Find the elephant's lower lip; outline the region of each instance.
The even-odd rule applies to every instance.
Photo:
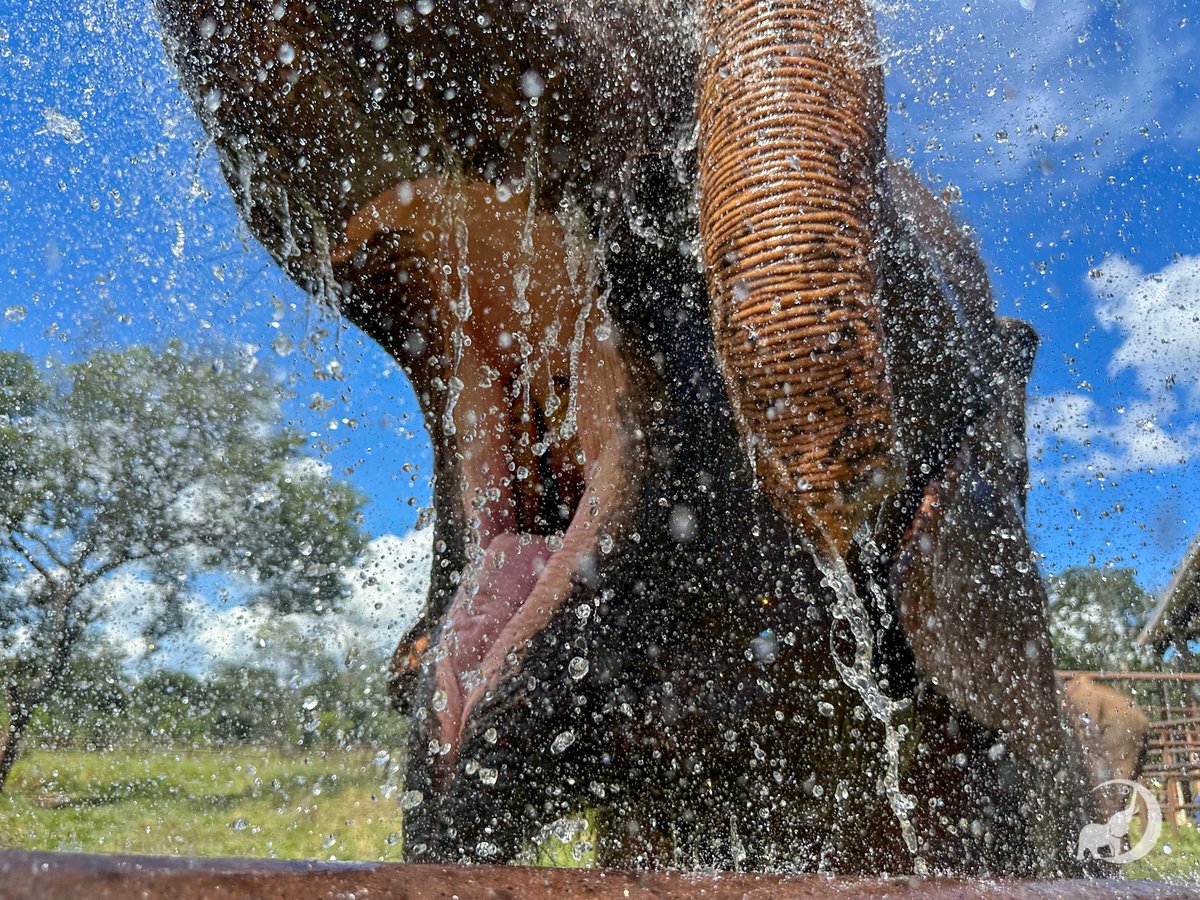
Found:
[[[435,655],[436,691],[434,707],[438,714],[439,743],[444,751],[444,775],[454,768],[466,725],[473,711],[517,664],[523,648],[544,628],[572,591],[578,574],[593,567],[592,555],[598,535],[585,516],[577,516],[562,537],[506,532],[493,537],[458,589],[447,613]]]

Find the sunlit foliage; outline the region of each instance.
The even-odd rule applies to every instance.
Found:
[[[365,546],[358,522],[359,494],[301,454],[302,437],[280,423],[281,387],[249,357],[198,354],[173,341],[160,351],[144,346],[98,351],[80,363],[65,365],[50,360],[42,369],[23,354],[0,353],[0,478],[11,487],[0,496],[0,558],[4,579],[0,584],[0,645],[8,723],[0,765],[1,787],[31,716],[69,684],[65,676],[76,651],[116,607],[112,587],[144,597],[145,635],[152,640],[182,627],[187,593],[207,589],[282,612],[326,610],[346,591],[340,572]]]

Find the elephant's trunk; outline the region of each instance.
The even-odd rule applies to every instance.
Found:
[[[699,84],[701,232],[715,338],[737,424],[770,496],[824,553],[845,551],[856,526],[895,480],[891,402],[876,305],[878,268],[873,235],[879,198],[876,189],[884,156],[885,105],[872,16],[860,0],[706,0],[703,54]]]

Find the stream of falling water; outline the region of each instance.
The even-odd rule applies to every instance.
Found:
[[[557,216],[567,247],[567,273],[572,295],[579,308],[569,343],[567,405],[559,435],[564,441],[573,436],[577,429],[579,381],[579,364],[585,341],[588,323],[593,307],[593,298],[599,297],[595,304],[602,309],[608,292],[607,284],[600,292],[600,267],[597,255],[600,251],[592,247],[587,237],[587,225],[577,206],[573,202],[559,211]]]
[[[452,352],[451,369],[446,382],[446,399],[442,420],[442,431],[449,436],[456,435],[455,411],[465,385],[459,374],[465,348],[469,343],[466,326],[472,312],[469,288],[469,260],[468,227],[463,208],[462,186],[446,177],[438,190],[444,199],[444,204],[440,204],[448,219],[439,228],[439,265],[442,295],[446,297],[453,296],[450,275],[456,274],[460,283],[458,298],[450,303],[454,320],[451,333]]]
[[[831,611],[836,622],[845,624],[854,642],[853,662],[848,663],[839,656],[834,645],[835,631],[830,632],[830,651],[843,683],[857,691],[873,718],[883,726],[886,770],[883,780],[884,791],[899,825],[905,846],[913,858],[914,872],[919,875],[927,875],[927,864],[919,854],[918,838],[909,816],[916,803],[914,796],[902,792],[900,781],[900,745],[907,732],[907,728],[894,722],[894,716],[908,708],[909,700],[893,700],[883,692],[873,671],[874,649],[873,629],[864,601],[859,594],[842,557],[830,559],[819,553],[813,553],[814,559],[823,576],[823,582],[833,593],[835,601]],[[872,593],[879,593],[878,586],[872,585]]]

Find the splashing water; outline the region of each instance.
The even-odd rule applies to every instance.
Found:
[[[440,230],[440,270],[442,274],[443,296],[452,296],[449,275],[453,270],[460,281],[458,299],[451,304],[455,319],[451,337],[453,351],[452,372],[447,381],[447,393],[442,426],[447,435],[455,435],[457,430],[454,418],[455,409],[465,386],[459,375],[464,348],[471,343],[465,329],[472,312],[469,282],[469,234],[461,186],[451,185],[447,179],[439,190],[447,196],[449,221]],[[451,235],[455,245],[451,248]]]
[[[579,309],[569,344],[569,373],[567,407],[559,435],[564,439],[572,438],[577,428],[577,399],[579,387],[579,362],[585,341],[588,323],[593,307],[593,298],[600,296],[595,305],[602,310],[609,291],[607,284],[600,290],[602,266],[599,256],[602,249],[593,248],[587,239],[586,223],[577,207],[572,203],[567,209],[559,210],[558,219],[567,243],[567,272],[571,290]],[[597,242],[602,248],[604,241]]]
[[[858,592],[842,557],[830,559],[819,553],[813,553],[814,559],[823,576],[822,583],[833,592],[835,600],[831,610],[835,621],[848,627],[855,646],[853,660],[849,664],[838,655],[833,645],[835,634],[831,629],[830,640],[831,654],[843,683],[857,692],[875,720],[884,727],[884,746],[887,769],[883,781],[886,796],[899,825],[906,848],[913,857],[914,871],[919,875],[927,874],[927,863],[918,853],[918,838],[909,816],[917,803],[914,797],[903,792],[900,785],[900,746],[907,732],[906,726],[894,724],[895,715],[909,708],[909,700],[893,700],[883,692],[873,672],[874,642],[872,627],[865,604]],[[877,585],[871,585],[876,602],[882,606],[883,599]]]

